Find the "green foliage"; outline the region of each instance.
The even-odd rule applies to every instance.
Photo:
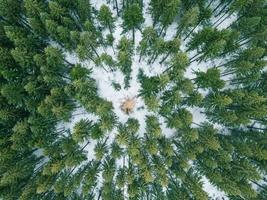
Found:
[[[189,60],[186,53],[180,52],[179,52],[172,56],[172,57],[170,61],[170,67],[167,68],[167,70],[171,70],[170,72],[173,77],[174,75],[173,79],[178,79],[184,72],[188,66],[189,64]]]
[[[114,24],[115,20],[112,15],[112,13],[109,8],[109,7],[103,4],[100,8],[98,16],[98,19],[101,24],[104,28],[108,28],[110,32],[111,35],[112,33],[114,28]]]
[[[198,106],[202,103],[203,97],[199,92],[194,91],[188,95],[190,96],[186,98],[185,103],[186,104],[189,106]]]
[[[185,128],[191,125],[193,119],[192,118],[192,114],[188,111],[186,109],[183,109],[176,111],[170,115],[167,119],[167,123],[170,128],[177,128],[177,129],[181,128]]]
[[[158,76],[146,77],[148,76],[144,75],[143,71],[140,70],[138,76],[139,81],[141,82],[142,88],[140,92],[141,95],[145,97],[150,97],[157,94],[158,93],[165,88],[168,84],[170,80],[169,76],[167,74],[163,74]]]
[[[3,0],[1,0],[0,5],[0,15],[4,17],[9,21],[15,24],[15,23],[20,21],[20,14],[22,10],[22,5],[21,7],[22,1]]]
[[[238,33],[232,30],[226,29],[220,31],[215,28],[213,28],[207,27],[195,34],[194,35],[192,39],[188,44],[188,50],[197,50],[198,54],[202,54],[201,55],[198,59],[202,60],[206,60],[208,58],[213,58],[219,56],[224,53],[229,53],[227,52],[231,51],[236,48],[236,44],[235,41],[238,37]]]
[[[85,31],[80,34],[80,44],[78,45],[76,50],[78,55],[81,60],[89,59],[93,61],[96,57],[100,57],[99,56],[96,49],[99,45],[99,44],[96,37],[93,33],[88,31]],[[89,47],[91,48],[88,48]]]
[[[125,76],[124,81],[125,87],[126,89],[130,87],[131,74],[132,70],[132,59],[133,49],[133,45],[125,36],[121,38],[118,45],[117,46],[118,51],[119,49],[117,60],[118,58],[117,64],[119,68]]]
[[[31,135],[30,127],[28,122],[26,121],[28,120],[22,120],[24,121],[17,122],[13,128],[12,129],[13,133],[14,132],[10,138],[13,144],[12,143],[12,148],[20,150],[18,149],[28,148],[26,147],[30,146],[29,142],[32,136]],[[24,145],[28,143],[28,145],[24,146]]]
[[[88,76],[91,72],[91,71],[84,67],[80,64],[77,64],[76,66],[72,68],[70,72],[70,76],[73,80],[77,80],[85,78],[89,77]]]
[[[225,84],[223,80],[220,79],[220,71],[218,69],[214,68],[209,68],[206,73],[204,72],[196,72],[196,77],[195,81],[198,86],[198,87],[205,88],[211,88],[215,90],[217,89],[221,89],[223,88]]]
[[[219,93],[209,94],[205,99],[205,107],[207,108],[207,112],[208,116],[212,118],[212,120],[216,121],[233,126],[241,124],[247,124],[253,119],[261,118],[266,115],[266,110],[265,106],[266,98],[260,95],[256,92],[251,92],[249,96],[246,91],[241,91],[240,89],[236,89],[231,91],[229,90],[224,93]],[[259,108],[258,105],[262,105]]]
[[[162,131],[160,127],[160,124],[156,116],[147,116],[146,119],[146,130],[147,134],[153,138],[160,138],[162,135]]]
[[[89,1],[85,0],[76,0],[78,1],[74,2],[75,5],[75,9],[77,13],[78,14],[80,19],[83,23],[92,18],[92,11],[93,13],[92,8],[90,2],[90,0]]]
[[[179,36],[181,31],[186,31],[189,29],[187,28],[193,27],[198,24],[199,19],[200,11],[198,6],[194,6],[196,7],[193,7],[187,10],[186,11],[183,15],[180,22],[179,23],[178,35],[179,33]]]
[[[102,159],[107,151],[107,148],[105,144],[98,142],[95,147],[94,149],[96,160],[98,160],[98,161]]]
[[[153,95],[149,96],[145,96],[144,98],[144,101],[149,111],[151,111],[156,112],[159,108],[160,104],[159,100],[156,96],[152,96]]]
[[[72,136],[74,140],[78,142],[82,142],[85,139],[90,137],[90,130],[92,127],[92,123],[91,121],[82,119],[82,120],[79,121],[79,122],[74,125],[73,132]]]
[[[127,32],[131,30],[133,35],[133,43],[135,39],[135,29],[141,29],[141,26],[144,21],[144,20],[141,8],[140,7],[138,4],[133,4],[128,7],[127,7],[123,13],[122,19],[123,17],[123,22],[122,26],[123,26],[125,32]]]
[[[124,36],[122,37],[121,37],[117,46],[117,49],[120,51],[126,52],[131,55],[132,55],[133,51],[133,45],[129,39],[126,39],[128,38]]]
[[[59,88],[52,88],[50,91],[50,95],[45,98],[38,107],[38,111],[42,116],[47,117],[56,117],[57,119],[61,119],[65,121],[66,121],[70,118],[71,114],[72,109],[73,111],[74,106],[73,102],[67,100],[70,98],[64,93],[63,89]]]
[[[112,34],[107,34],[106,39],[106,44],[109,46],[113,46],[114,41],[115,39]]]
[[[173,22],[174,19],[177,15],[178,11],[181,1],[179,0],[171,0],[163,1],[151,0],[150,3],[150,11],[153,19],[153,23],[155,24],[159,22],[165,27]]]
[[[24,104],[23,103],[25,96],[25,92],[23,88],[22,88],[17,84],[12,83],[10,84],[6,84],[1,87],[1,95],[6,98],[9,104],[18,105],[20,106]]]
[[[142,32],[142,40],[140,42],[137,50],[140,52],[140,59],[142,55],[146,56],[151,55],[153,51],[152,46],[154,45],[157,38],[157,34],[156,30],[152,27],[145,27]]]

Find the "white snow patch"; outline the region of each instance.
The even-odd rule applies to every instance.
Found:
[[[229,199],[224,192],[223,192],[219,190],[214,186],[211,184],[207,178],[203,176],[202,179],[204,192],[205,191],[207,192],[209,197],[213,198],[213,200],[227,200]]]

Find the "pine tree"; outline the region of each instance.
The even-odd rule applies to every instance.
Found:
[[[91,20],[92,19],[92,15],[93,9],[90,3],[90,0],[89,1],[85,0],[78,0],[72,4],[74,4],[75,11],[79,17],[79,18],[81,22],[81,23],[85,23],[87,20]]]
[[[25,96],[25,92],[23,88],[21,88],[18,84],[14,84],[14,83],[12,84],[6,84],[2,86],[1,91],[1,95],[7,99],[9,104],[18,105],[18,106],[22,106],[24,101]]]
[[[22,8],[22,1],[3,0],[2,0],[0,3],[0,11],[1,19],[3,16],[3,20],[9,24],[20,25],[24,25],[22,24],[26,22],[21,18]]]
[[[80,43],[77,48],[76,50],[78,54],[80,59],[82,60],[89,59],[93,61],[94,63],[96,58],[99,58],[99,54],[97,50],[99,44],[95,35],[92,33],[88,31],[84,31],[86,32],[82,32],[80,36]]]
[[[190,59],[190,63],[196,60],[205,60],[208,58],[213,58],[224,54],[235,49],[236,47],[235,41],[238,37],[238,33],[234,31],[226,29],[220,31],[215,28],[213,28],[207,27],[209,28],[205,28],[197,33],[193,35],[193,37],[188,44],[188,48],[187,51],[196,49],[198,52],[195,56]]]
[[[98,161],[102,159],[107,151],[107,148],[105,144],[98,142],[95,147],[94,149],[96,160],[98,160]]]
[[[104,28],[108,28],[110,32],[111,35],[113,32],[115,19],[114,18],[112,15],[112,13],[109,8],[108,6],[104,5],[102,5],[99,11],[98,18],[99,21]]]
[[[169,56],[169,55],[174,54],[178,52],[180,48],[180,40],[176,38],[177,39],[173,39],[173,40],[167,42],[166,45],[166,49],[168,49],[166,54],[162,59],[160,62],[161,65]]]
[[[73,129],[73,133],[72,136],[74,140],[78,142],[82,142],[85,139],[89,137],[90,137],[90,130],[92,126],[92,122],[91,121],[82,119],[83,120],[81,120],[77,123],[75,125]]]
[[[24,0],[24,5],[26,12],[26,14],[28,18],[29,24],[34,31],[35,32],[45,38],[47,38],[47,33],[44,22],[42,20],[42,16],[41,16],[44,11],[47,11],[47,6],[45,2],[43,1],[26,0],[25,2]]]
[[[224,81],[220,79],[220,73],[219,69],[213,68],[209,68],[206,73],[204,72],[196,72],[196,76],[195,83],[199,86],[197,87],[204,88],[210,88],[214,90],[218,89],[222,89],[224,86],[225,85]]]
[[[198,5],[187,10],[183,15],[180,21],[179,20],[179,25],[177,31],[177,36],[181,36],[183,34],[181,33],[187,32],[190,27],[193,27],[197,25],[199,21],[199,19],[200,11]]]
[[[172,56],[172,57],[170,61],[169,67],[163,72],[169,72],[174,79],[178,79],[179,80],[188,66],[189,64],[189,60],[186,53],[182,52],[179,52]]]
[[[180,5],[180,0],[170,0],[162,2],[155,0],[151,0],[150,5],[150,11],[153,19],[153,23],[154,27],[159,21],[161,23],[162,27],[160,31],[160,35],[167,27],[167,26],[171,24],[176,16]]]
[[[188,111],[186,109],[182,109],[170,114],[171,115],[167,117],[167,123],[169,127],[173,128],[177,128],[177,129],[181,128],[185,128],[189,126],[192,122],[192,114]]]
[[[138,49],[137,49],[139,52],[140,53],[139,62],[141,61],[142,56],[150,56],[152,53],[153,52],[151,47],[153,46],[157,38],[157,34],[156,30],[153,29],[153,27],[147,27],[143,29],[142,34],[142,39],[139,44]]]
[[[141,26],[144,21],[144,20],[141,8],[140,7],[138,4],[133,4],[128,6],[125,10],[122,17],[123,18],[123,22],[122,26],[123,26],[125,32],[132,31],[132,35],[133,43],[135,43],[135,33],[136,29],[141,29]]]
[[[122,37],[120,40],[118,45],[117,46],[118,51],[119,49],[118,56],[118,62],[117,64],[119,68],[123,73],[125,76],[124,80],[125,86],[125,88],[128,88],[130,86],[130,82],[132,69],[132,59],[133,49],[133,45],[126,37]]]
[[[156,116],[147,116],[146,119],[146,130],[147,134],[153,138],[160,138],[162,135],[161,131],[160,124]]]

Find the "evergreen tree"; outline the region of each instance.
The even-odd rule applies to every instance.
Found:
[[[212,58],[223,55],[235,49],[236,45],[235,41],[238,37],[238,33],[236,31],[228,30],[230,29],[225,29],[220,31],[215,28],[213,28],[207,27],[209,28],[205,28],[197,33],[193,35],[193,37],[188,44],[188,48],[187,51],[190,50],[197,50],[198,53],[193,57],[192,57],[190,61],[201,60],[205,60],[208,58]]]
[[[214,89],[214,90],[223,88],[225,84],[223,80],[220,80],[220,71],[218,69],[214,68],[209,68],[206,73],[204,72],[196,72],[196,77],[195,81],[198,86],[198,87],[205,88],[209,88]]]
[[[123,26],[125,32],[132,31],[132,35],[133,43],[135,43],[135,33],[136,29],[141,29],[141,26],[144,21],[144,20],[141,8],[140,7],[138,4],[133,4],[128,6],[125,10],[122,17],[123,18],[123,22],[122,26]]]
[[[92,122],[87,120],[81,119],[83,120],[81,120],[77,123],[75,124],[72,136],[75,141],[80,142],[84,140],[84,138],[88,138],[90,135],[90,130],[92,126]]]
[[[154,45],[157,38],[157,34],[156,30],[153,29],[153,27],[147,27],[143,29],[142,34],[142,39],[139,44],[138,48],[139,54],[140,52],[139,63],[141,60],[142,56],[148,56],[152,54],[152,49],[150,48]]]
[[[101,24],[104,28],[108,28],[110,32],[111,35],[113,32],[115,19],[113,18],[112,13],[109,8],[108,6],[104,5],[102,5],[99,12],[98,17],[98,19]]]
[[[161,23],[162,27],[159,34],[161,35],[161,34],[173,21],[177,15],[180,5],[181,1],[179,0],[169,0],[160,2],[160,1],[155,0],[151,0],[150,3],[150,10],[153,20],[153,25],[155,26],[158,22]]]

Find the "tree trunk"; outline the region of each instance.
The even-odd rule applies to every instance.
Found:
[[[236,71],[236,70],[232,71],[228,71],[227,73],[227,71],[223,73],[221,73],[220,77],[222,77],[230,75],[237,72]]]
[[[115,4],[117,15],[118,17],[119,15],[119,11],[118,4],[117,0],[115,0]]]
[[[252,129],[261,130],[266,131],[267,129],[263,128],[259,128],[252,126],[247,126],[247,128]]]
[[[221,6],[222,5],[224,4],[223,0],[220,4],[219,2],[218,6],[211,12],[216,15],[213,15],[216,17],[220,15],[225,9],[226,7],[230,5],[233,0],[231,0],[226,4],[225,4],[221,10],[220,9],[219,13],[215,14],[215,13]]]
[[[164,58],[159,62],[161,64],[168,58],[171,53],[171,51],[169,51],[165,56],[166,57],[162,57]]]
[[[219,13],[214,16],[217,17],[222,14],[225,10],[232,2],[232,0],[230,0],[220,11]],[[227,13],[229,10],[229,9],[225,12]]]
[[[94,52],[97,56],[99,58],[100,57],[98,53],[95,48],[91,45],[90,46]]]
[[[223,15],[212,24],[212,26],[215,26],[227,13],[224,13]],[[221,22],[220,21],[220,23],[221,23]]]
[[[165,28],[165,26],[162,26],[162,29],[160,30],[159,37],[161,35]]]
[[[174,67],[173,66],[173,65],[169,67],[163,71],[163,74],[167,72]]]
[[[180,37],[181,34],[184,28],[184,26],[180,25],[177,27],[177,29],[176,33],[175,38]]]
[[[157,20],[156,22],[156,19],[153,19],[153,26],[152,24],[153,28],[155,28]]]
[[[133,43],[134,45],[135,43],[135,29],[133,27],[132,31]]]
[[[72,63],[71,63],[64,58],[63,61],[64,59],[64,63],[65,62],[72,67],[76,65]]]
[[[139,64],[140,62],[142,57],[142,53],[140,51],[139,60]]]
[[[142,10],[143,8],[143,0],[140,0],[140,6]]]
[[[102,188],[99,192],[99,194],[97,200],[100,200],[102,193]]]
[[[159,54],[156,54],[156,55],[152,61],[153,64],[157,58],[158,58]]]
[[[188,33],[184,39],[185,40],[189,37],[198,26],[200,24],[201,20],[200,20],[194,28]]]
[[[216,9],[213,9],[212,13],[215,13],[220,7],[223,3],[222,1],[214,8]]]
[[[108,28],[111,35],[112,35],[112,31],[111,26],[109,23]]]
[[[189,59],[190,62],[196,58],[200,53],[199,53],[195,55]]]
[[[112,50],[115,56],[116,53],[114,48],[112,44],[111,48],[112,46]]]
[[[235,59],[233,60],[231,60],[225,63],[218,66],[216,66],[216,68],[220,68],[229,64],[235,61],[238,61]]]
[[[154,57],[157,57],[157,54],[155,53],[153,53],[150,60],[148,62],[150,65],[151,63],[154,59]]]

